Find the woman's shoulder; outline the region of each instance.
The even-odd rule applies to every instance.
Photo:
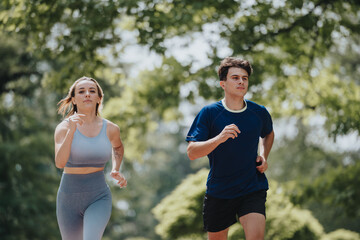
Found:
[[[62,121],[56,126],[55,131],[55,137],[57,137],[64,136],[68,130],[69,128],[69,123],[66,121],[64,120]]]
[[[102,120],[105,120],[106,126],[109,132],[111,133],[115,132],[119,132],[120,130],[119,126],[111,121],[107,119],[102,118],[104,119]]]
[[[56,130],[67,129],[69,124],[67,117],[66,119],[64,119],[56,126]]]

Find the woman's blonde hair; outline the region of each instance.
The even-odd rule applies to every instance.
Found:
[[[66,118],[72,115],[76,112],[77,112],[77,106],[73,104],[72,99],[75,95],[75,89],[78,83],[82,81],[88,80],[93,82],[97,85],[98,95],[100,99],[100,103],[96,103],[96,115],[98,116],[100,115],[99,111],[101,110],[102,103],[104,94],[102,89],[96,80],[92,78],[83,76],[75,81],[69,89],[67,96],[58,102],[59,107],[58,109],[58,113],[63,115],[62,116]]]

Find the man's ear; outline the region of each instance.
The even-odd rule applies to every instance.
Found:
[[[222,88],[225,89],[225,81],[220,81],[219,83]]]

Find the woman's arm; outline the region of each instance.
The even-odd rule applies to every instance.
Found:
[[[120,128],[115,124],[111,122],[108,122],[108,127],[107,125],[109,139],[112,145],[112,170],[110,174],[112,178],[118,180],[118,183],[120,187],[126,187],[127,183],[127,182],[124,176],[119,172],[121,164],[123,159],[124,153],[124,148],[120,135]]]
[[[54,136],[55,144],[55,164],[57,168],[64,168],[67,162],[70,155],[71,146],[74,134],[75,131],[68,128],[69,123],[62,121],[56,128]]]
[[[63,121],[56,127],[54,136],[55,146],[55,163],[56,167],[60,168],[64,168],[67,162],[70,155],[72,140],[77,127],[77,124],[82,125],[84,121],[83,121],[82,117],[86,116],[83,114],[78,114],[76,113],[70,117],[65,121]]]

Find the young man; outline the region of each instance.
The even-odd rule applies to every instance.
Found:
[[[249,77],[253,71],[249,61],[228,57],[221,62],[218,72],[220,80],[220,85],[224,90],[225,98],[215,103],[205,106],[196,117],[186,138],[189,143],[187,150],[188,157],[192,160],[208,155],[210,165],[210,170],[207,181],[207,188],[204,200],[203,216],[204,228],[208,233],[208,240],[220,240],[227,239],[228,230],[230,226],[236,222],[238,217],[244,229],[247,240],[264,239],[265,229],[265,206],[268,182],[264,172],[268,169],[267,159],[274,140],[274,135],[271,117],[266,108],[243,98],[247,94]]]

